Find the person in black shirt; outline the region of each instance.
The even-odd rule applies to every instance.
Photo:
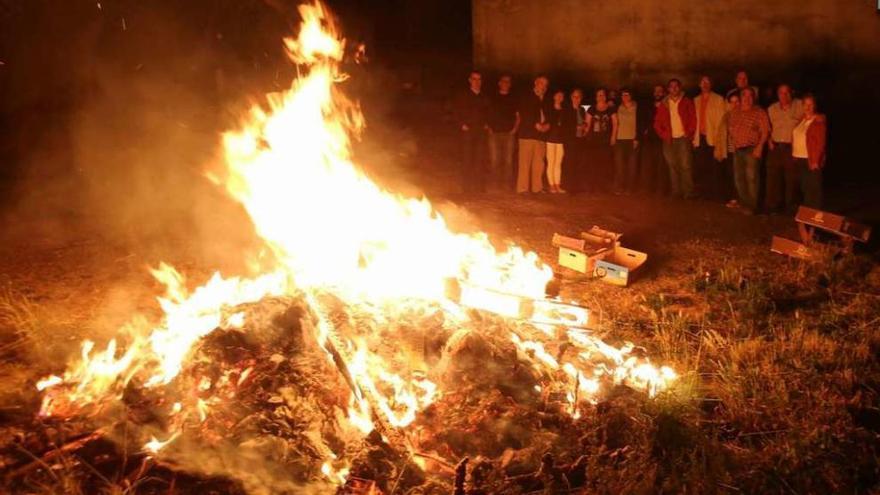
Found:
[[[613,148],[617,125],[617,118],[615,107],[610,104],[607,98],[607,93],[605,89],[597,89],[596,94],[596,101],[587,111],[587,124],[589,154],[590,182],[588,188],[594,191],[603,189],[602,183],[609,181],[613,167]]]
[[[586,112],[583,107],[583,90],[576,88],[571,91],[569,103],[565,105],[566,133],[564,144],[564,154],[562,170],[562,182],[570,192],[580,192],[584,178],[584,173],[586,153],[585,149],[586,143]]]
[[[641,167],[646,191],[659,195],[665,195],[669,189],[669,176],[662,151],[662,140],[657,134],[652,125],[647,125],[641,131],[642,139]],[[650,113],[646,118],[649,123],[654,123],[656,112],[666,95],[666,88],[662,85],[656,85],[653,90],[653,100],[650,105]]]
[[[574,134],[574,120],[569,117],[571,107],[566,104],[565,94],[562,90],[558,90],[553,93],[553,103],[547,115],[547,119],[550,126],[547,136],[547,179],[550,193],[566,193],[561,187],[563,158],[565,153],[564,143],[568,140],[570,134]]]
[[[502,75],[498,82],[498,92],[491,97],[490,101],[488,118],[489,134],[489,171],[488,186],[490,190],[503,191],[509,191],[513,184],[514,167],[513,162],[515,143],[515,137],[520,121],[519,114],[517,110],[517,102],[511,93],[512,81],[510,75]]]
[[[468,77],[469,89],[459,97],[456,107],[456,116],[460,132],[461,146],[460,178],[463,191],[469,193],[485,191],[485,166],[484,151],[487,147],[486,140],[488,125],[488,102],[486,98],[481,92],[482,77],[479,71],[472,71]]]
[[[546,94],[549,83],[548,79],[542,75],[535,79],[533,90],[522,100],[519,108],[520,124],[518,136],[519,152],[519,159],[516,190],[519,193],[531,192],[536,193],[542,192],[543,186],[544,161],[546,153],[546,134],[550,128],[547,118],[550,105]]]

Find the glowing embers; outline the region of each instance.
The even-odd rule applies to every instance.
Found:
[[[225,279],[216,273],[207,283],[191,292],[187,290],[184,278],[173,268],[163,263],[159,269],[152,271],[153,275],[166,286],[166,295],[157,299],[164,314],[163,321],[146,334],[134,323],[122,329],[120,333],[128,336],[128,343],[124,353],[118,350],[116,338],[111,340],[103,351],[94,353],[95,344],[88,340],[83,342],[80,359],[61,376],[52,376],[38,382],[38,389],[45,392],[41,414],[66,416],[78,413],[83,407],[119,396],[126,385],[137,373],[147,388],[168,384],[177,376],[195,343],[217,328],[243,326],[245,317],[239,312],[228,312],[230,308],[284,293],[287,289],[287,279],[282,272],[269,273],[250,280],[235,278]]]
[[[576,418],[580,418],[579,402],[596,403],[603,387],[624,384],[646,392],[652,397],[672,384],[678,377],[670,367],[655,367],[648,358],[635,355],[633,345],[629,343],[620,348],[611,347],[581,328],[541,325],[534,325],[532,333],[522,326],[511,329],[510,339],[523,356],[542,375],[543,386],[565,391],[564,396],[569,405],[569,412]],[[538,387],[538,391],[543,391],[544,387]]]

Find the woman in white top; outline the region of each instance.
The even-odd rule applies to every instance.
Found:
[[[808,94],[803,97],[804,116],[793,130],[792,141],[792,154],[795,164],[795,171],[799,178],[800,188],[804,198],[803,204],[813,208],[822,208],[822,169],[824,168],[827,136],[827,129],[825,116],[817,112],[815,96]]]

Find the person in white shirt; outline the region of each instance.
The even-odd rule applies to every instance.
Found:
[[[658,135],[663,141],[663,154],[669,170],[671,196],[690,200],[693,196],[693,140],[696,129],[696,113],[694,102],[682,93],[681,82],[677,79],[671,79],[667,85],[668,95],[658,107],[654,117],[653,126]]]
[[[724,170],[714,158],[714,149],[719,126],[726,111],[726,105],[723,97],[712,90],[712,82],[709,76],[703,75],[699,81],[700,93],[694,99],[696,110],[696,130],[693,140],[693,146],[695,151],[694,168],[694,174],[695,186],[698,194],[704,197],[720,200],[726,200],[725,193]]]
[[[771,125],[771,138],[768,145],[769,149],[766,165],[766,183],[765,206],[769,213],[779,212],[783,209],[789,213],[793,213],[796,206],[796,195],[798,178],[792,157],[792,136],[794,129],[801,120],[804,114],[803,105],[800,99],[793,98],[791,87],[784,83],[777,86],[777,93],[778,101],[768,108],[768,113]]]

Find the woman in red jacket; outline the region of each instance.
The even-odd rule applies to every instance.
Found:
[[[819,209],[822,205],[822,172],[825,162],[827,131],[826,119],[823,114],[817,113],[815,97],[811,94],[807,94],[802,98],[804,107],[804,116],[793,132],[792,155],[795,161],[795,170],[799,177],[800,186],[804,198],[803,205]]]

